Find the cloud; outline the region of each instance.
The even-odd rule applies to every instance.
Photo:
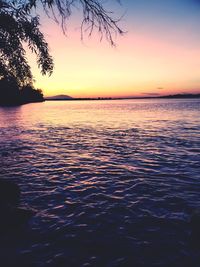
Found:
[[[157,93],[142,93],[143,95],[154,96],[159,96],[161,94]]]
[[[163,90],[165,88],[161,87],[157,87],[158,90]]]

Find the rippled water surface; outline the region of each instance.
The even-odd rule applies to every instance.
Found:
[[[6,179],[11,179],[20,185],[22,192],[22,207],[30,207],[37,212],[26,228],[6,236],[0,253],[2,266],[67,267],[85,266],[118,267],[160,266],[170,267],[175,266],[200,267],[200,248],[193,245],[190,237],[191,231],[190,218],[195,210],[200,210],[200,100],[161,100],[75,101],[58,101],[24,105],[20,107],[0,108],[0,176]]]

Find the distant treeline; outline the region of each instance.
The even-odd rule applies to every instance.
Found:
[[[45,100],[50,101],[68,101],[83,100],[110,100],[114,99],[110,97],[106,97],[90,98],[71,98],[73,97],[69,98],[58,98],[56,97],[48,98],[49,97],[45,98]]]
[[[35,89],[32,84],[22,85],[24,86],[19,86],[15,79],[13,78],[3,78],[1,79],[0,80],[0,105],[3,106],[18,105],[35,102],[40,102],[44,101],[42,90],[38,89]]]
[[[178,99],[185,98],[200,98],[200,94],[174,94],[176,95],[172,95],[158,96],[149,96],[139,97],[135,97],[119,98],[114,98],[117,99],[156,99],[169,98],[173,99],[172,98],[176,99],[180,98]]]
[[[106,97],[88,98],[75,98],[67,96],[65,98],[62,94],[62,97],[57,96],[53,97],[48,97],[44,100],[53,101],[68,101],[85,100],[115,100],[132,99],[155,99],[170,98],[174,99],[183,98],[200,98],[200,94],[177,94],[173,95],[159,96],[154,96],[136,97],[124,97],[118,98]]]
[[[171,95],[157,97],[160,98],[200,98],[200,94],[174,94],[176,95]]]
[[[137,97],[133,97],[117,98],[111,98],[114,99],[158,99],[167,98],[174,99],[172,98],[176,99],[189,98],[200,98],[200,94],[177,94],[173,95],[159,96],[151,96]]]

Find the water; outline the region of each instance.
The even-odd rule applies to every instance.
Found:
[[[195,267],[200,266],[200,249],[192,244],[190,219],[194,211],[200,209],[200,104],[200,100],[163,100],[138,100],[49,102],[24,105],[20,107],[0,108],[0,176],[6,179],[11,179],[20,185],[22,192],[22,207],[31,207],[36,213],[29,225],[15,233],[6,234],[1,245],[1,261],[4,266],[64,267],[89,266],[111,267],[118,266],[143,267],[160,266],[164,267],[180,266]]]

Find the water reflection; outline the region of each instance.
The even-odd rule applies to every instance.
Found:
[[[52,266],[181,266],[195,266],[200,259],[199,252],[191,246],[189,238],[191,229],[189,222],[192,212],[200,207],[199,178],[200,144],[200,100],[129,100],[122,101],[49,102],[25,105],[15,112],[12,119],[12,112],[0,109],[0,139],[1,153],[8,151],[7,155],[1,157],[0,175],[7,178],[14,178],[20,185],[23,191],[23,206],[26,202],[37,211],[27,235],[22,236],[20,242],[14,245],[13,262],[17,262],[19,266]],[[15,136],[14,141],[10,137]]]
[[[21,117],[22,113],[21,112],[22,107],[21,106],[17,106],[15,107],[0,107],[0,125],[1,129],[3,126],[4,128],[14,126],[20,125]]]

